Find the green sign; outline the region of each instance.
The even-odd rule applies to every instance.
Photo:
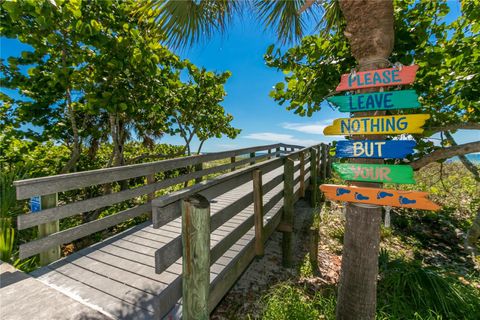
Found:
[[[420,105],[418,101],[418,97],[415,90],[402,90],[400,91],[394,91],[380,92],[361,94],[341,96],[335,96],[326,99],[331,102],[331,103],[339,107],[339,111],[344,112],[353,112],[368,111],[383,110],[406,109],[418,108]]]
[[[332,165],[334,169],[340,176],[344,180],[358,181],[371,182],[386,183],[409,184],[415,184],[415,181],[413,177],[413,169],[408,165],[394,165],[372,164],[337,163],[333,163]]]

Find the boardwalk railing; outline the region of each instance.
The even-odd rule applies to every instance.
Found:
[[[204,296],[204,302],[186,298],[184,309],[202,302],[208,313],[214,308],[255,256],[263,254],[263,245],[275,229],[283,232],[283,264],[288,267],[292,265],[294,223],[293,204],[310,190],[312,205],[317,202],[318,178],[325,179],[329,174],[329,163],[328,146],[323,144],[305,148],[298,146],[282,144],[269,145],[154,162],[32,179],[16,181],[17,199],[24,199],[39,195],[44,200],[56,198],[59,193],[132,179],[143,182],[147,177],[147,183],[137,187],[68,203],[54,203],[40,211],[19,216],[17,221],[18,229],[37,227],[45,229],[38,239],[20,245],[20,259],[43,253],[146,213],[151,213],[154,228],[165,227],[183,214],[183,231],[155,251],[155,271],[160,274],[179,261],[184,266],[183,278],[188,279],[186,272],[196,280],[199,270],[193,266],[197,263],[189,248],[183,248],[182,239],[184,243],[193,237],[192,219],[185,220],[187,205],[192,198],[204,199],[208,209],[216,204],[216,198],[227,194],[230,202],[218,207],[207,216],[208,225],[200,229],[205,236],[200,239],[209,239],[204,257],[208,257],[199,271],[205,276],[205,265],[212,266],[234,247],[237,253],[214,278],[193,289],[189,280],[182,284],[182,276],[178,274],[159,295],[156,315],[163,317],[174,309],[182,295],[182,285],[185,293],[199,290],[209,294],[192,295],[196,297]],[[108,216],[60,231],[57,224],[59,220],[94,210],[98,210],[133,199],[136,205]],[[204,232],[211,233],[230,222],[236,226],[220,239],[211,239]],[[194,180],[194,185],[156,197],[154,192]],[[184,174],[157,181],[155,175],[185,168]],[[222,174],[208,180],[202,180],[211,174]],[[236,189],[246,187],[243,193],[235,194]],[[45,264],[60,257],[49,256]],[[241,213],[246,219],[237,220]]]
[[[18,215],[17,226],[19,230],[56,223],[58,220],[114,205],[124,201],[141,197],[169,187],[195,179],[200,179],[205,176],[257,162],[285,153],[287,149],[291,150],[301,148],[298,146],[279,144],[276,144],[201,155],[171,159],[161,161],[74,173],[38,178],[22,180],[13,183],[16,188],[18,200],[39,196],[47,198],[58,193],[140,177],[150,177],[157,173],[194,166],[199,170],[161,181],[153,181],[149,184],[138,187],[47,208],[32,214]],[[28,243],[20,244],[20,255],[21,259],[43,252],[60,245],[65,244],[113,226],[130,219],[151,211],[151,202],[147,201],[142,204],[119,212],[115,214],[64,230],[56,230]],[[201,165],[207,162],[228,159],[232,162],[201,170]],[[248,155],[250,158],[236,160],[238,156]],[[255,156],[259,152],[265,152],[265,154]]]
[[[286,155],[259,163],[156,199],[152,203],[154,228],[159,228],[182,215],[182,233],[155,252],[156,272],[160,274],[176,262],[181,262],[183,267],[183,277],[179,276],[161,295],[160,304],[160,313],[163,317],[177,302],[183,296],[183,319],[200,319],[200,312],[211,312],[255,256],[263,255],[263,245],[275,229],[283,232],[283,265],[291,268],[293,261],[294,204],[300,198],[304,197],[309,186],[313,206],[317,202],[318,178],[325,179],[328,172],[328,146],[323,144],[292,151]],[[210,267],[253,228],[255,236],[245,243],[241,251],[226,268],[211,281],[205,282],[204,275],[210,273]],[[216,243],[210,243],[210,237],[198,234],[211,233],[234,218],[249,206],[253,206],[253,213],[226,236]],[[209,204],[212,200],[225,193],[248,183],[252,184],[251,191],[242,195],[229,204],[210,216],[210,206],[205,207],[205,203]],[[267,203],[263,204],[264,196],[272,191],[276,193],[269,195]],[[261,178],[271,172],[278,172],[273,176],[269,175],[267,180]],[[189,243],[193,239],[197,240],[194,248]],[[192,218],[192,214],[199,214],[204,217]],[[270,213],[269,218],[265,217],[265,213]],[[188,247],[182,247],[186,242]]]

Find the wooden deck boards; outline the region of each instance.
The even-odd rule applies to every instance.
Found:
[[[182,270],[180,258],[160,274],[155,274],[155,251],[180,235],[181,229],[181,218],[178,218],[155,230],[149,222],[132,228],[122,233],[67,257],[32,273],[37,279],[50,286],[77,300],[93,307],[111,318],[122,319],[153,319],[165,315],[169,310],[164,309],[174,307],[171,302],[166,301],[165,296],[172,298],[178,293],[179,281]],[[243,236],[211,266],[211,283],[254,238],[254,229],[253,227]],[[253,215],[253,203],[211,233],[211,248],[223,239],[233,230]],[[212,215],[253,190],[251,181],[213,199],[211,206]],[[265,216],[265,223],[278,214],[283,204],[283,197]],[[264,204],[283,190],[283,182],[264,195]],[[264,183],[283,173],[283,167],[264,175]],[[178,311],[178,302],[174,311]]]

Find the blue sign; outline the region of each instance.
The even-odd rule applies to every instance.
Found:
[[[336,158],[379,158],[402,159],[413,152],[413,148],[416,146],[416,142],[412,140],[396,140],[392,141],[380,140],[354,140],[350,141],[338,141],[336,148]]]
[[[35,212],[41,211],[42,210],[41,205],[41,197],[39,196],[35,196],[31,198],[30,199],[30,208],[32,213]]]

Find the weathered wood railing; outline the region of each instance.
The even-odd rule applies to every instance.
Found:
[[[318,188],[318,178],[325,179],[327,174],[328,156],[328,145],[321,144],[307,148],[303,148],[285,155],[256,164],[156,199],[152,202],[154,227],[158,228],[177,218],[183,214],[182,225],[182,233],[155,252],[156,272],[161,273],[177,261],[183,264],[183,286],[181,276],[177,277],[167,289],[163,291],[160,301],[160,313],[163,317],[183,295],[183,319],[207,319],[209,314],[254,257],[263,255],[264,243],[275,229],[283,232],[283,265],[291,268],[293,260],[294,203],[304,196],[309,185],[312,205],[316,205]],[[255,236],[243,249],[232,266],[226,269],[211,282],[205,280],[205,275],[210,273],[210,267],[253,227],[255,228]],[[253,204],[253,214],[217,243],[212,245],[208,236],[198,233],[210,233]],[[232,190],[247,183],[253,183],[251,191],[224,208],[210,216],[210,202],[228,190]],[[283,187],[264,204],[263,199],[265,195],[283,183]],[[262,181],[264,175],[282,167],[278,174],[267,181]],[[264,221],[265,214],[270,211],[281,202],[281,207],[275,210],[268,221]],[[193,238],[200,242],[192,248],[190,242]],[[192,218],[191,214],[200,214],[203,218]]]
[[[192,180],[199,180],[208,175],[219,173],[264,160],[284,153],[280,148],[297,148],[301,147],[281,144],[275,144],[222,152],[166,160],[154,162],[74,173],[16,181],[17,199],[26,199],[36,196],[42,196],[42,202],[52,196],[56,197],[58,193],[135,178],[145,177],[150,183],[141,186],[95,197],[49,207],[37,212],[18,216],[17,227],[21,230],[38,226],[40,230],[45,230],[45,226],[58,224],[59,220],[91,211],[109,207],[127,200],[138,199],[141,204],[114,214],[64,230],[56,228],[47,228],[47,232],[39,233],[40,238],[20,245],[20,255],[21,259],[57,248],[62,245],[116,225],[130,219],[151,211],[151,203],[145,196],[153,199],[154,192]],[[159,181],[155,181],[154,175],[158,173],[195,166],[199,167],[203,163],[223,159],[231,159],[231,163],[222,164]],[[47,263],[59,258],[59,255],[48,261],[44,261]],[[251,157],[237,159],[237,157],[246,155]],[[265,154],[255,155],[260,152]]]

